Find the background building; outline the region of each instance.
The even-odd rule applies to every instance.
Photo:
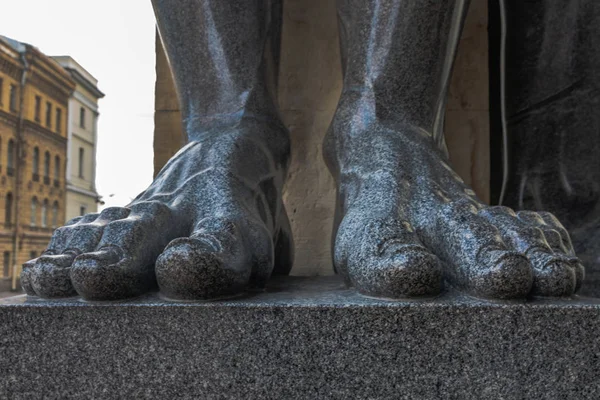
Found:
[[[69,72],[76,84],[75,90],[69,101],[69,114],[67,151],[68,155],[66,171],[67,182],[66,191],[66,220],[98,210],[99,196],[96,190],[95,183],[97,136],[98,100],[105,96],[97,87],[97,80],[70,56],[51,57]]]
[[[64,222],[66,204],[65,175],[67,144],[68,103],[76,85],[71,75],[56,62],[43,54],[33,46],[0,36],[0,211],[0,254],[1,258],[0,271],[5,286],[9,283],[15,289],[22,262],[37,257],[47,246],[53,229]]]

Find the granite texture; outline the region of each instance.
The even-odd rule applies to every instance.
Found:
[[[44,398],[77,399],[147,398],[258,399],[536,399],[597,399],[600,395],[600,342],[596,336],[600,328],[600,301],[595,299],[530,300],[521,302],[487,301],[447,292],[436,298],[409,301],[389,302],[363,297],[344,287],[338,277],[313,278],[289,278],[272,280],[266,292],[227,301],[205,302],[166,302],[153,294],[124,302],[88,303],[77,298],[61,300],[35,300],[21,296],[0,301],[0,398],[21,399]]]
[[[584,268],[574,254],[567,232],[551,214],[517,213],[507,207],[490,207],[484,204],[450,166],[443,135],[444,112],[449,80],[468,3],[462,0],[426,1],[398,0],[339,0],[338,5],[344,84],[339,104],[324,144],[325,159],[336,180],[338,194],[334,230],[334,263],[337,271],[361,293],[372,296],[394,298],[432,295],[441,291],[443,278],[462,290],[489,298],[517,298],[532,294],[551,296],[571,295],[580,287],[584,276]]]
[[[586,267],[587,274],[585,292],[600,295],[600,112],[600,48],[597,43],[600,36],[600,2],[593,0],[570,2],[541,0],[532,2],[505,1],[506,26],[505,73],[505,134],[508,145],[507,158],[507,172],[503,203],[515,208],[550,211],[560,219],[571,234],[574,248]]]

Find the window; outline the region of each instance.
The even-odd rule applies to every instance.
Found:
[[[80,147],[79,150],[79,170],[78,170],[80,179],[81,178],[84,178],[84,149]]]
[[[62,109],[58,108],[56,110],[55,129],[57,133],[61,133],[62,117]]]
[[[45,199],[42,206],[41,215],[41,226],[43,227],[47,227],[48,223],[48,199]]]
[[[52,227],[56,227],[57,226],[58,218],[58,207],[59,209],[58,203],[56,200],[53,204],[52,211]]]
[[[51,127],[52,105],[50,102],[46,102],[46,125],[49,129]]]
[[[86,213],[86,206],[82,206],[84,205],[80,206],[80,216],[84,216]]]
[[[50,171],[50,154],[47,150],[44,155],[44,178],[46,185],[49,181]]]
[[[8,143],[7,150],[7,173],[9,176],[13,176],[14,172],[14,152],[15,152],[13,139],[10,139]]]
[[[6,251],[5,250],[3,257],[3,276],[5,277],[9,277],[10,273],[10,267],[11,257],[10,252]]]
[[[31,217],[30,222],[31,226],[36,226],[37,222],[37,214],[38,202],[37,197],[33,197],[31,204]]]
[[[85,109],[86,108],[82,107],[80,109],[80,126],[81,128],[85,128]]]
[[[60,168],[61,170],[60,162],[60,158],[57,154],[55,157],[55,166],[54,175],[54,179],[58,181],[60,177]]]
[[[39,96],[35,96],[35,101],[34,118],[36,122],[40,122],[41,118],[41,97]]]
[[[4,86],[3,84],[3,80],[4,79],[0,78],[0,106],[2,106],[3,102],[3,90]]]
[[[5,205],[5,225],[10,226],[12,222],[12,220],[13,198],[12,193],[8,192],[6,196]]]
[[[39,148],[36,146],[33,151],[33,175],[32,177],[33,181],[39,181]]]
[[[17,86],[11,83],[10,88],[10,92],[9,105],[10,111],[15,112],[17,111]]]

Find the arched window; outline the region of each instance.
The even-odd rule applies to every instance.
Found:
[[[7,174],[11,177],[14,173],[14,166],[15,148],[13,139],[10,139],[8,143],[7,150]]]
[[[39,160],[40,156],[39,152],[39,148],[36,146],[33,151],[33,173],[34,177],[33,178],[35,182],[36,180],[36,175],[39,180]]]
[[[58,203],[56,200],[53,204],[52,211],[52,227],[56,227],[58,224]]]
[[[36,226],[37,222],[37,215],[38,201],[37,197],[33,197],[32,199],[31,206],[31,222],[30,220],[31,226]]]
[[[48,223],[48,199],[45,199],[42,206],[41,217],[41,223],[42,227],[47,227]]]
[[[13,196],[11,192],[10,192],[6,194],[5,207],[5,224],[9,226],[12,222],[12,218],[13,200]]]
[[[60,173],[61,167],[60,165],[61,161],[59,156],[57,154],[55,157],[55,166],[54,175],[54,179],[58,181],[60,178]]]
[[[44,176],[45,178],[49,178],[50,174],[50,154],[47,150],[44,155]]]

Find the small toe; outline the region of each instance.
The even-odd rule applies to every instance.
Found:
[[[490,221],[488,213],[476,205],[472,205],[470,199],[460,199],[442,207],[438,216],[437,230],[431,234],[436,248],[440,249],[441,256],[446,262],[448,279],[458,288],[480,297],[501,299],[520,298],[526,297],[530,290],[533,280],[531,265],[528,259],[521,253],[513,250],[503,239],[500,231],[496,225]],[[503,215],[508,211],[500,208],[491,211],[495,214]]]
[[[535,289],[533,294],[547,296],[567,296],[571,295],[579,290],[585,277],[585,269],[580,260],[576,257],[569,234],[567,231],[553,214],[546,212],[521,211],[516,214],[521,222],[534,226],[541,231],[544,238],[548,246],[552,250],[553,256],[550,260],[543,263],[533,262],[536,275],[540,274],[540,284],[536,285],[545,289]],[[569,271],[569,266],[574,275],[574,283],[571,279],[572,275]],[[561,279],[561,277],[567,281],[563,282],[555,282],[556,279]],[[550,275],[555,274],[554,278]]]
[[[70,269],[76,254],[72,253],[57,255],[43,255],[38,258],[33,266],[26,269],[29,271],[28,284],[38,296],[45,298],[53,298],[68,297],[76,295],[76,293],[71,282],[70,275]]]
[[[37,296],[37,294],[33,288],[31,281],[31,275],[37,259],[33,259],[28,261],[23,264],[22,271],[20,277],[21,286],[28,296]]]
[[[545,252],[547,251],[531,251],[528,255],[533,264],[534,278],[531,295],[556,297],[572,295],[576,291],[577,280],[576,271],[568,258],[561,255]]]
[[[585,268],[584,266],[578,258],[570,258],[570,261],[569,259],[571,265],[574,270],[576,279],[575,288],[574,292],[577,293],[580,289],[585,279]]]
[[[469,279],[469,286],[475,294],[482,297],[498,299],[504,299],[523,298],[529,293],[532,286],[533,276],[531,265],[527,257],[517,252],[501,249],[483,249],[477,258],[479,267],[472,270]]]
[[[156,287],[154,274],[151,267],[141,268],[135,260],[124,256],[122,251],[117,246],[103,247],[97,251],[83,254],[76,258],[71,268],[70,275],[72,283],[76,291],[86,300],[117,300],[137,296]]]

